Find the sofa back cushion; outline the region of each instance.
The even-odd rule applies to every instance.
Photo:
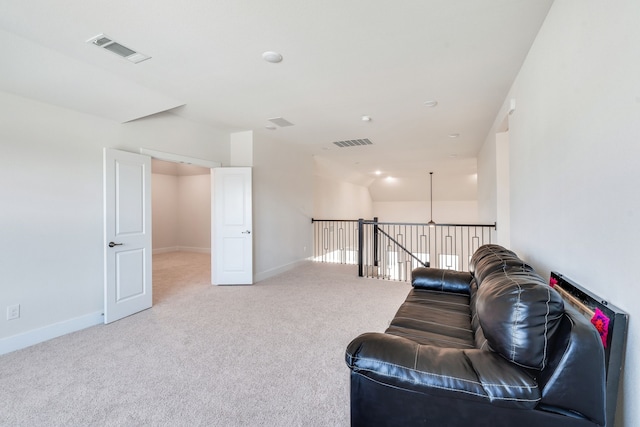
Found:
[[[524,367],[541,370],[546,366],[549,355],[551,339],[558,327],[564,312],[563,300],[558,293],[545,283],[541,277],[532,272],[524,272],[517,269],[506,269],[487,276],[477,291],[475,308],[477,317],[485,337],[490,348],[512,362]]]
[[[419,289],[456,293],[463,294],[469,294],[470,284],[472,276],[467,272],[444,269],[419,267],[412,270],[412,287]]]
[[[474,275],[476,269],[476,265],[482,260],[488,257],[494,257],[502,255],[505,255],[517,257],[518,256],[514,252],[499,245],[495,244],[486,244],[479,247],[473,254],[470,259],[469,267],[469,271]]]
[[[478,286],[482,286],[486,277],[493,273],[503,271],[507,269],[516,269],[527,272],[534,272],[533,268],[524,262],[513,252],[501,246],[493,244],[480,246],[472,256],[470,260],[469,268],[477,282]]]

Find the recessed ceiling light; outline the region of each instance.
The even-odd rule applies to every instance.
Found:
[[[267,51],[262,54],[263,59],[268,62],[273,63],[278,63],[282,61],[283,59],[282,55],[276,52],[272,51]]]
[[[277,129],[275,125],[265,125],[265,128],[269,130],[275,130]]]
[[[448,135],[448,137],[453,138],[457,138],[461,135],[458,133],[452,133]]]
[[[381,175],[382,172],[379,170],[377,170],[373,173],[375,173],[375,175]]]
[[[438,105],[438,101],[434,100],[427,100],[429,101],[425,101],[424,104],[427,107],[434,107]]]
[[[369,122],[372,120],[370,116],[365,115],[364,114],[361,118],[362,121]]]

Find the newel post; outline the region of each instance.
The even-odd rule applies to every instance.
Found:
[[[363,262],[364,240],[363,220],[361,217],[358,221],[358,273],[359,277],[364,277]]]
[[[374,217],[373,219],[374,223],[373,232],[373,246],[374,266],[378,268],[379,262],[378,240],[379,239],[378,232],[378,217]]]

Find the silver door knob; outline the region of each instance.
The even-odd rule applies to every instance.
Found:
[[[247,230],[240,233],[244,234],[251,234],[251,231],[249,230]]]

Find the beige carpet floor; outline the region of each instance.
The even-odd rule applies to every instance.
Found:
[[[276,277],[248,286],[215,287],[209,284],[209,255],[193,253],[169,253],[154,256],[154,307],[109,325],[99,325],[15,352],[0,356],[0,426],[349,426],[349,372],[344,361],[344,351],[349,341],[362,332],[383,331],[410,289],[406,283],[357,278],[356,266],[313,263],[309,262]]]

